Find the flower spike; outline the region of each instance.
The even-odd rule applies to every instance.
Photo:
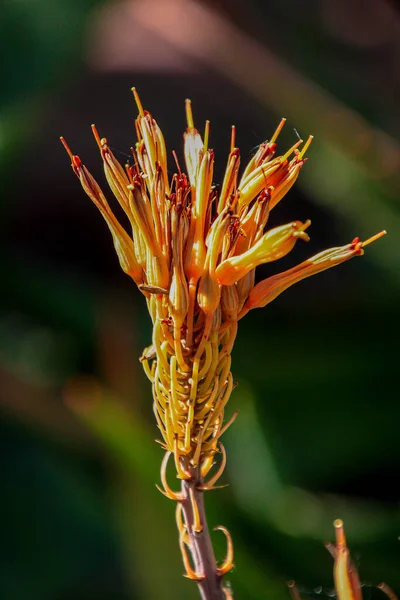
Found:
[[[226,452],[220,438],[237,417],[237,411],[226,421],[225,409],[234,387],[231,369],[231,355],[240,319],[252,309],[266,306],[295,283],[362,254],[367,246],[384,235],[384,230],[362,242],[358,237],[346,245],[325,250],[292,268],[271,276],[256,284],[256,267],[278,260],[293,250],[298,239],[308,242],[310,221],[297,221],[267,229],[269,214],[291,189],[307,160],[305,156],[313,139],[310,135],[305,143],[300,139],[288,150],[277,155],[277,142],[287,119],[282,118],[270,139],[260,144],[240,176],[241,154],[236,145],[236,128],[232,125],[225,174],[220,187],[214,183],[214,151],[209,148],[210,122],[206,121],[203,137],[195,127],[191,102],[187,98],[185,105],[187,127],[184,133],[184,164],[176,152],[168,156],[162,131],[153,116],[144,108],[136,88],[131,88],[138,112],[135,122],[137,142],[131,147],[134,164],[121,165],[94,125],[92,131],[102,159],[104,171],[109,188],[125,214],[128,230],[118,219],[100,187],[78,156],[74,155],[63,137],[61,141],[70,159],[72,168],[86,194],[96,207],[108,226],[122,270],[130,276],[146,300],[153,330],[151,343],[141,357],[143,368],[152,385],[154,414],[161,438],[159,442],[165,452],[161,465],[161,492],[177,503],[176,519],[186,576],[199,582],[203,597],[232,600],[230,588],[222,583],[222,578],[233,566],[233,547],[229,532],[220,526],[227,538],[228,547],[226,559],[217,570],[215,556],[209,556],[212,547],[203,504],[203,492],[214,489],[226,466]],[[361,600],[358,577],[349,557],[342,524],[336,522],[337,542],[327,546],[334,558],[336,582],[339,600]],[[172,454],[181,492],[170,489],[167,479],[167,465]],[[221,452],[221,461],[214,474],[209,475],[217,452]],[[176,166],[173,176],[169,178],[168,161],[174,157]],[[395,600],[389,588],[381,587],[391,600]]]

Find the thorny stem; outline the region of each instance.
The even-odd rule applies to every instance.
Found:
[[[188,533],[190,545],[189,549],[193,560],[194,570],[203,576],[198,582],[197,581],[202,600],[226,600],[222,582],[222,575],[219,573],[213,548],[205,512],[204,499],[204,492],[198,489],[202,482],[197,471],[196,471],[191,479],[182,481],[182,494],[184,498],[182,502],[182,509]],[[201,531],[195,531],[197,519],[201,525]],[[197,515],[195,515],[193,505],[192,498],[197,506]]]

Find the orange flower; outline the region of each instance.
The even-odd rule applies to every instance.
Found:
[[[213,183],[214,151],[208,148],[210,125],[207,120],[203,139],[195,128],[190,101],[186,101],[187,128],[184,137],[184,153],[188,176],[184,174],[174,153],[177,169],[171,180],[168,179],[166,146],[160,128],[149,112],[144,110],[137,92],[133,89],[139,115],[136,120],[137,142],[132,152],[133,164],[119,165],[106,140],[100,137],[94,124],[92,130],[99,149],[109,187],[126,216],[130,229],[129,234],[116,218],[100,188],[81,161],[61,139],[71,159],[72,167],[85,192],[100,211],[109,228],[122,269],[131,277],[145,297],[153,327],[152,343],[144,352],[141,359],[145,372],[152,384],[155,415],[162,439],[161,444],[166,451],[161,467],[162,493],[178,502],[177,517],[180,544],[187,576],[197,581],[202,589],[202,597],[213,598],[232,597],[227,587],[221,587],[222,578],[233,567],[233,546],[227,529],[219,527],[227,537],[227,553],[225,561],[218,567],[212,554],[201,492],[214,488],[225,467],[226,455],[220,438],[237,417],[236,412],[225,422],[225,410],[232,391],[231,354],[240,319],[251,309],[266,305],[294,283],[363,253],[364,246],[386,233],[380,233],[363,243],[357,238],[349,245],[325,251],[291,269],[255,285],[255,268],[260,264],[277,260],[292,250],[298,238],[308,242],[309,220],[304,223],[297,221],[264,232],[271,211],[291,188],[306,161],[305,154],[312,140],[311,135],[305,144],[300,140],[281,156],[275,156],[278,136],[285,123],[283,118],[269,142],[262,143],[239,179],[240,151],[235,146],[235,128],[232,127],[230,152],[220,194]],[[358,580],[349,560],[342,533],[335,549],[335,578],[340,600],[360,600]],[[166,476],[167,463],[173,454],[177,476],[182,480],[180,493],[169,488]],[[221,453],[221,462],[215,473],[206,480],[217,453]],[[194,570],[187,555],[186,548],[192,553]]]
[[[110,188],[127,217],[130,227],[129,233],[119,223],[98,185],[77,156],[73,155],[62,138],[72,162],[72,167],[86,193],[100,211],[110,230],[122,269],[133,279],[145,297],[153,325],[153,344],[143,355],[142,363],[153,386],[154,410],[166,450],[174,454],[178,476],[185,479],[193,468],[200,467],[204,477],[212,466],[214,455],[221,451],[220,437],[225,430],[224,413],[233,386],[230,355],[237,332],[238,320],[251,309],[264,306],[296,282],[361,254],[366,245],[386,232],[382,232],[363,243],[357,238],[345,246],[324,251],[297,266],[254,285],[255,268],[260,264],[278,260],[292,250],[298,238],[307,241],[310,222],[295,221],[264,232],[270,212],[290,189],[306,161],[305,154],[312,140],[311,135],[305,144],[300,139],[284,154],[276,157],[277,139],[285,123],[283,118],[269,142],[261,144],[239,178],[240,152],[235,146],[235,127],[232,128],[230,152],[223,182],[219,193],[213,182],[214,152],[209,147],[210,123],[206,123],[204,137],[195,129],[190,100],[186,101],[187,128],[184,137],[184,152],[187,175],[182,172],[175,154],[177,169],[171,180],[168,179],[166,146],[160,128],[149,112],[144,110],[137,92],[133,90],[139,113],[136,122],[138,140],[132,152],[134,164],[120,165],[106,142],[92,126]]]

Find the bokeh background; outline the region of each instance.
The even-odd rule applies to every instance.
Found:
[[[230,578],[236,597],[248,600],[288,599],[286,581],[295,578],[304,597],[332,597],[332,561],[322,544],[333,537],[332,519],[342,517],[368,600],[382,594],[371,587],[383,580],[400,590],[399,438],[398,363],[400,137],[400,12],[395,3],[384,0],[310,0],[306,2],[245,0],[3,0],[0,16],[1,78],[0,107],[1,242],[0,353],[0,482],[0,595],[3,600],[141,600],[198,598],[195,586],[183,578],[174,522],[174,506],[155,490],[162,453],[153,440],[158,436],[152,416],[150,387],[137,359],[150,340],[150,325],[141,296],[119,269],[107,228],[77,182],[58,138],[62,134],[103,184],[104,176],[89,125],[94,121],[122,162],[135,139],[132,84],[162,127],[169,147],[181,155],[185,97],[192,98],[196,123],[201,130],[206,117],[211,120],[211,146],[216,150],[216,181],[221,177],[229,147],[230,127],[234,122],[244,161],[273,130],[283,115],[289,119],[280,140],[282,150],[310,133],[316,137],[297,185],[271,216],[273,226],[294,219],[312,218],[311,243],[298,246],[282,265],[284,269],[325,248],[388,229],[389,235],[367,249],[364,257],[294,287],[265,309],[252,312],[241,324],[233,359],[236,387],[230,410],[240,409],[239,419],[226,435],[228,467],[224,478],[229,487],[207,496],[210,525],[224,524],[233,532],[237,565]],[[217,556],[224,556],[224,537],[215,533]],[[260,268],[260,278],[280,268]]]

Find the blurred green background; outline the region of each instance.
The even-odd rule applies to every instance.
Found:
[[[342,517],[367,600],[380,596],[371,586],[383,580],[400,591],[399,436],[398,376],[400,253],[399,169],[400,13],[395,3],[383,0],[311,0],[304,2],[249,0],[4,0],[0,15],[1,75],[0,110],[1,237],[0,362],[0,443],[2,463],[0,506],[0,597],[4,600],[49,600],[196,599],[196,586],[183,578],[174,520],[174,505],[156,491],[161,453],[152,414],[150,388],[137,359],[152,334],[142,298],[119,269],[107,228],[76,182],[58,138],[62,134],[102,184],[105,180],[89,126],[94,121],[122,162],[135,139],[132,84],[162,127],[169,147],[181,155],[185,97],[191,97],[198,128],[211,119],[211,146],[216,150],[216,181],[222,176],[229,147],[230,125],[235,124],[244,162],[284,116],[288,119],[279,149],[287,149],[299,134],[316,136],[298,183],[270,218],[272,226],[294,219],[312,218],[311,240],[275,267],[260,269],[259,278],[294,264],[328,246],[345,244],[357,235],[365,238],[385,227],[390,234],[366,250],[365,256],[296,286],[264,310],[251,312],[241,324],[233,358],[234,377],[239,384],[232,395],[231,412],[238,408],[241,415],[225,437],[228,453],[227,488],[207,495],[210,526],[225,524],[233,534],[237,564],[229,579],[238,599],[288,599],[285,581],[295,578],[304,597],[332,596],[332,561],[322,544],[333,537],[332,519]],[[226,542],[218,531],[214,538],[217,555],[222,559]]]

